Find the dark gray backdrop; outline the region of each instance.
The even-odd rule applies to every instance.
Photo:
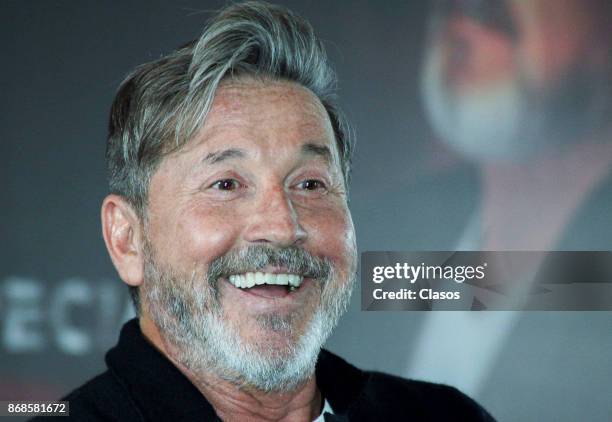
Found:
[[[43,2],[4,1],[0,5],[0,41],[2,48],[0,121],[2,217],[0,221],[0,399],[55,399],[103,369],[103,352],[114,343],[120,324],[131,315],[125,288],[114,271],[100,236],[99,206],[107,191],[103,161],[107,113],[115,91],[125,74],[139,63],[152,59],[197,36],[209,12],[224,3],[219,1]],[[472,208],[477,185],[472,169],[448,156],[433,142],[421,108],[417,82],[428,6],[426,2],[290,1],[283,2],[309,19],[325,42],[339,74],[341,102],[358,138],[350,200],[361,250],[452,250]],[[502,347],[492,366],[486,368],[476,397],[500,420],[609,420],[612,416],[612,313],[541,313],[523,315]],[[421,313],[360,313],[357,291],[350,311],[327,346],[359,366],[410,376],[409,368],[425,315]]]

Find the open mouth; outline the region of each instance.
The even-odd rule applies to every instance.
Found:
[[[279,298],[284,297],[297,290],[301,286],[304,281],[304,277],[300,275],[283,273],[249,272],[248,273],[231,275],[228,278],[229,283],[235,287],[252,294],[263,297],[270,298]]]

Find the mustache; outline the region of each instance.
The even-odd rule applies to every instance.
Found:
[[[243,273],[260,271],[267,267],[281,267],[289,273],[296,274],[326,282],[332,272],[332,264],[328,259],[316,257],[305,250],[294,246],[282,248],[273,247],[264,245],[252,245],[245,248],[230,252],[212,261],[207,272],[209,282],[215,283],[220,278]]]

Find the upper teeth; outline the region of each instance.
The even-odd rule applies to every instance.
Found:
[[[244,274],[228,276],[230,283],[239,288],[249,288],[258,285],[262,285],[266,284],[271,285],[284,285],[297,288],[303,282],[303,277],[295,274],[275,274],[258,272],[254,273],[250,272]]]

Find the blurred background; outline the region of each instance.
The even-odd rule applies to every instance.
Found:
[[[604,0],[446,0],[426,2],[304,1],[280,1],[310,20],[322,39],[339,74],[340,101],[353,127],[357,141],[350,204],[361,250],[611,250],[612,239],[612,7]],[[99,207],[107,191],[104,160],[107,112],[119,83],[134,66],[156,58],[198,35],[209,14],[224,1],[179,1],[79,2],[7,1],[0,3],[0,43],[2,47],[0,125],[2,216],[0,220],[0,400],[55,400],[104,369],[103,354],[116,341],[120,325],[133,315],[126,290],[109,260],[100,234]],[[454,385],[479,401],[500,421],[612,421],[612,312],[361,312],[357,289],[351,308],[326,346],[360,367]]]

